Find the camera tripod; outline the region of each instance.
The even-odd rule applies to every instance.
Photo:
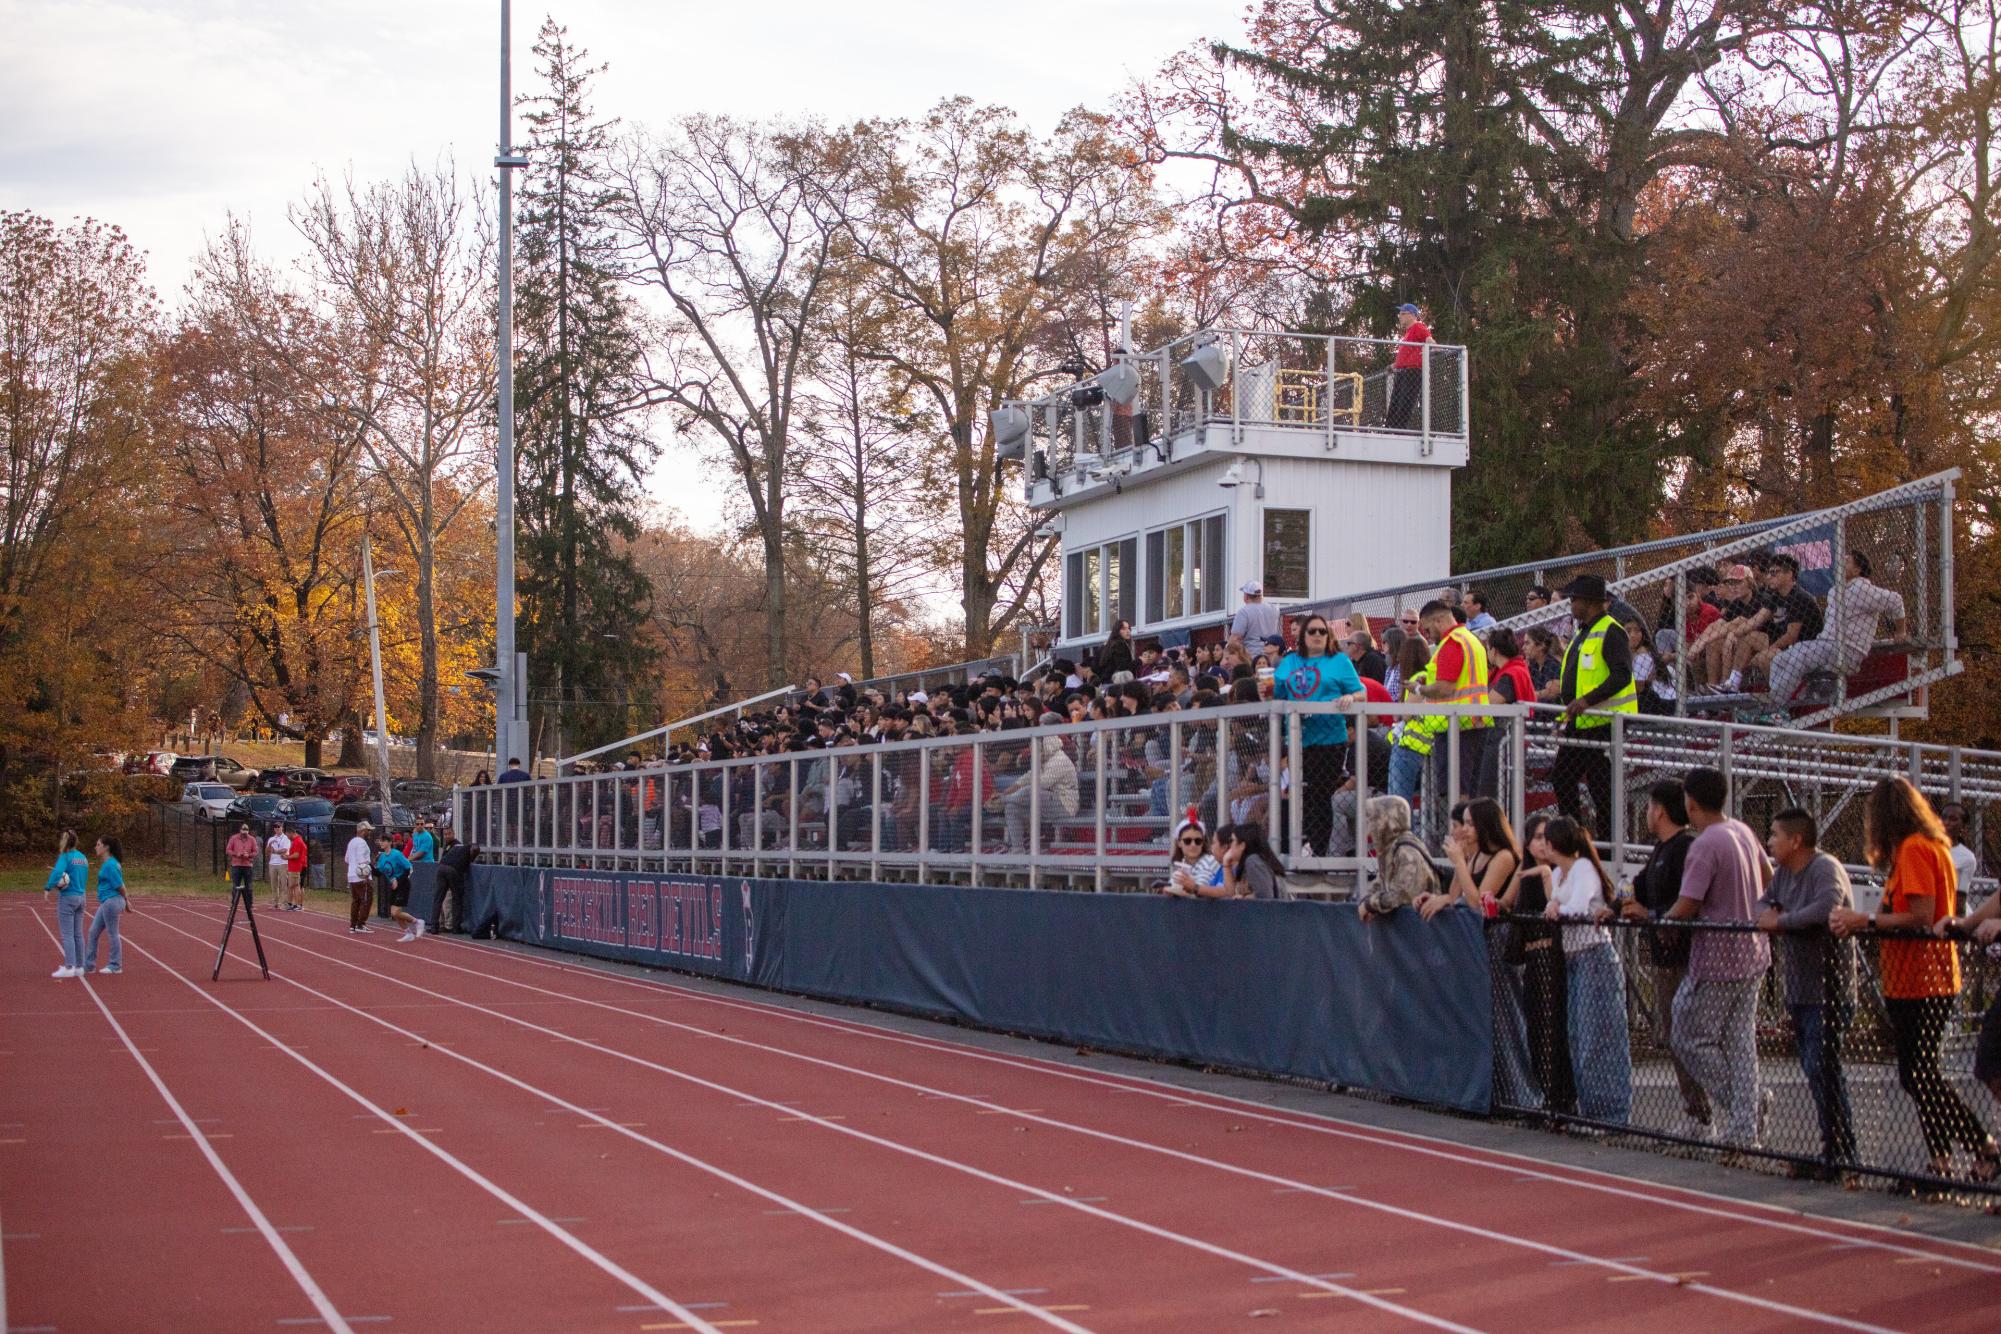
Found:
[[[254,915],[254,885],[246,886],[232,884],[230,905],[224,932],[212,974],[212,981],[218,980],[236,918],[239,903],[252,937],[261,971],[265,980],[269,980],[269,970]]]

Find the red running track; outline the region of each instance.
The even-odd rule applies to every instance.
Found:
[[[1818,1218],[812,1014],[733,989],[724,994],[456,940],[357,937],[319,913],[260,918],[274,974],[265,984],[244,952],[210,983],[220,906],[151,900],[127,918],[124,975],[53,982],[51,914],[24,901],[0,914],[0,1202],[9,1331],[156,1330],[950,1330],[1019,1326],[1076,1330],[1216,1330],[1263,1318],[1291,1328],[1528,1330],[1626,1328],[1989,1330],[2001,1295],[2001,1255],[1966,1245]]]

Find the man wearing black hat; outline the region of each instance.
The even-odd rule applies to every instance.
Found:
[[[1384,425],[1391,430],[1414,429],[1418,424],[1418,412],[1422,387],[1423,345],[1431,340],[1430,330],[1421,320],[1419,306],[1407,302],[1398,308],[1397,320],[1402,335],[1394,356],[1391,390]]]
[[[1596,815],[1598,836],[1609,836],[1613,814],[1609,740],[1613,714],[1637,714],[1637,693],[1632,671],[1631,650],[1625,627],[1608,612],[1608,589],[1603,577],[1584,573],[1564,588],[1578,631],[1565,654],[1560,681],[1560,697],[1564,704],[1563,739],[1555,756],[1552,774],[1557,800],[1564,814],[1582,823],[1579,783],[1587,784]]]

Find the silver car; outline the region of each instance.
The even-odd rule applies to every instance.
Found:
[[[242,795],[226,784],[212,781],[189,782],[184,787],[181,800],[182,804],[192,809],[197,818],[207,820],[218,820],[226,818],[228,807]]]

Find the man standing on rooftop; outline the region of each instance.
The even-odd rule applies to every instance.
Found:
[[[1431,340],[1431,331],[1422,321],[1419,306],[1405,302],[1396,312],[1401,337],[1394,356],[1391,390],[1384,424],[1387,429],[1396,430],[1414,429],[1419,423],[1419,407],[1422,388],[1423,346]]]

